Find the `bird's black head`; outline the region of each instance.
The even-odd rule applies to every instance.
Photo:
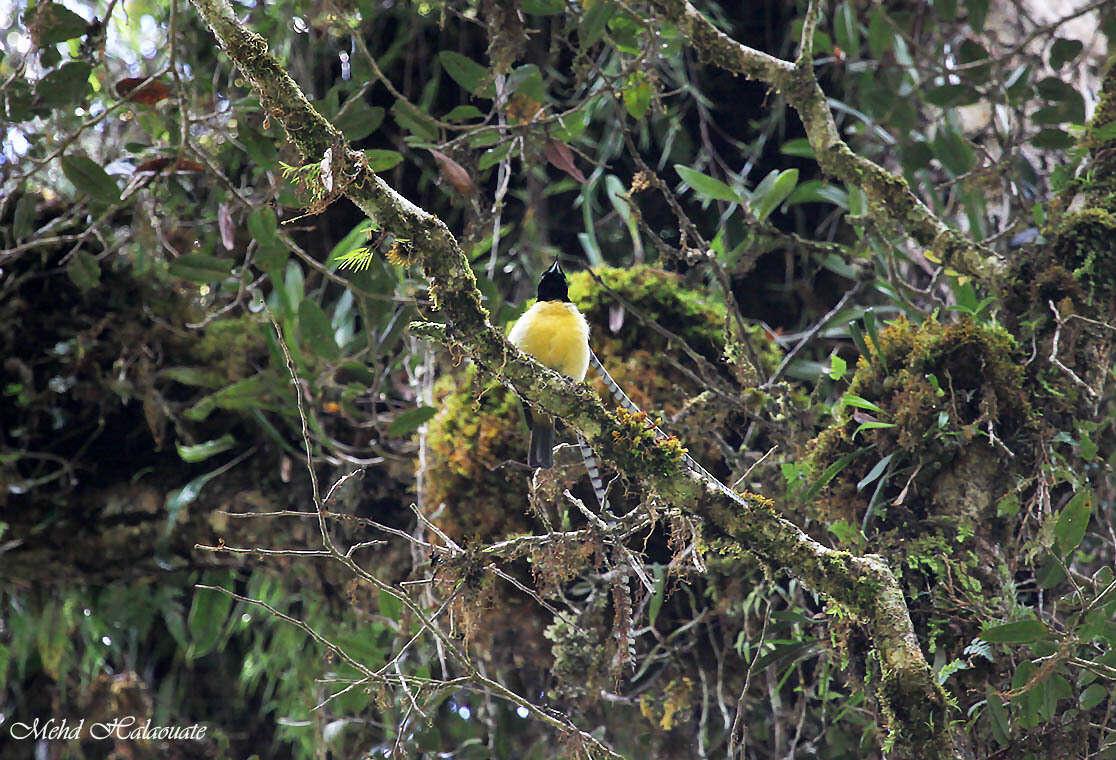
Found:
[[[560,301],[569,302],[567,280],[556,259],[550,268],[544,272],[539,282],[537,294],[538,301]]]

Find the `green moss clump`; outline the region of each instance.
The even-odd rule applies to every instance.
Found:
[[[193,345],[192,351],[199,364],[221,372],[226,381],[232,382],[246,378],[256,373],[256,367],[261,357],[266,355],[266,331],[271,328],[249,316],[214,320],[205,328],[202,338]]]
[[[851,461],[823,490],[817,508],[826,521],[841,518],[858,525],[868,496],[856,486],[883,457],[893,454],[892,467],[919,467],[924,480],[935,476],[975,439],[993,446],[991,435],[1006,446],[1029,452],[1026,439],[1037,430],[1038,420],[1022,389],[1025,376],[1015,340],[999,325],[978,323],[968,318],[946,325],[931,319],[917,326],[902,318],[880,333],[880,344],[869,358],[861,357],[848,391],[883,409],[879,413],[845,412],[845,421],[820,435],[811,445],[807,458],[808,469],[814,479],[843,456],[854,455]],[[860,427],[866,416],[891,427],[869,429]]]
[[[445,502],[447,509],[438,523],[454,540],[490,540],[529,530],[530,526],[523,516],[527,501],[527,480],[522,470],[498,466],[506,461],[525,461],[527,431],[522,421],[518,397],[503,386],[492,386],[482,391],[478,386],[476,366],[468,365],[462,374],[443,377],[434,388],[440,411],[431,422],[427,439],[430,455],[426,496],[434,506]]]
[[[1064,216],[1055,227],[1053,247],[1055,256],[1066,268],[1071,269],[1075,278],[1085,287],[1092,302],[1108,302],[1116,292],[1116,246],[1112,243],[1116,235],[1116,215],[1109,210],[1094,206]]]

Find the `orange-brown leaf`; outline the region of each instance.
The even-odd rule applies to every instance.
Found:
[[[158,80],[153,80],[141,87],[142,83],[146,81],[149,77],[129,77],[120,80],[116,83],[115,90],[120,97],[146,105],[153,105],[168,97],[170,93],[169,87]]]
[[[438,164],[444,178],[458,193],[464,196],[472,196],[476,191],[476,186],[466,169],[442,152],[432,149],[428,149]]]
[[[556,167],[564,171],[580,183],[586,183],[587,179],[576,165],[573,152],[564,142],[548,138],[544,150],[547,160]]]

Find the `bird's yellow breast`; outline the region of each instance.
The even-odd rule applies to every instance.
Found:
[[[589,328],[583,316],[572,303],[557,301],[540,301],[527,310],[514,325],[508,339],[521,350],[533,356],[543,364],[580,382],[584,379],[588,368],[590,351],[588,342]]]

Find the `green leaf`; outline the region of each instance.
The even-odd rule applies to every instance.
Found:
[[[438,128],[429,115],[406,101],[398,100],[391,108],[391,114],[398,125],[415,137],[424,142],[432,143],[436,141],[438,136]]]
[[[1018,494],[1013,490],[997,501],[997,517],[1011,517],[1018,514],[1021,504]]]
[[[967,19],[971,28],[978,33],[982,31],[984,27],[989,5],[989,0],[967,0],[966,6],[967,12]]]
[[[1010,736],[1006,712],[1002,699],[993,686],[989,685],[986,691],[986,697],[989,716],[992,724],[993,734],[999,744],[1005,747],[1010,741]]]
[[[1027,644],[1048,638],[1048,632],[1045,626],[1037,620],[1027,619],[988,628],[979,634],[979,638],[990,643],[1017,644]]]
[[[780,147],[780,153],[791,156],[814,159],[814,152],[809,142],[806,138],[796,138],[783,143]]]
[[[807,502],[811,501],[823,487],[827,484],[848,465],[859,452],[847,454],[831,464],[826,469],[818,479],[812,483],[803,495],[802,501]]]
[[[333,361],[340,357],[340,351],[334,338],[334,332],[325,313],[319,305],[308,298],[304,298],[300,303],[298,317],[303,342],[310,351],[316,355],[329,361]]]
[[[856,435],[863,430],[878,429],[885,429],[898,427],[895,423],[891,423],[879,421],[866,421],[868,422],[861,423],[853,433],[852,438],[855,439]]]
[[[975,164],[976,158],[974,150],[961,134],[948,124],[941,127],[932,143],[934,154],[946,169],[956,176],[964,174],[970,170]]]
[[[89,78],[93,67],[84,61],[71,61],[45,75],[35,86],[35,92],[42,105],[54,108],[64,108],[73,106],[85,100],[91,89]]]
[[[943,108],[971,104],[980,100],[980,93],[969,85],[957,83],[959,84],[946,84],[933,87],[926,91],[923,97],[929,103]]]
[[[797,184],[798,176],[798,169],[789,169],[778,173],[771,185],[770,190],[762,194],[763,182],[756,190],[753,197],[753,206],[756,217],[761,221],[765,220],[792,192]]]
[[[16,243],[25,239],[35,230],[38,196],[34,193],[23,193],[20,197],[15,206],[13,218],[12,230]]]
[[[1094,501],[1093,493],[1091,488],[1086,487],[1075,494],[1061,511],[1054,528],[1054,552],[1063,558],[1078,546],[1083,539],[1093,511]]]
[[[864,478],[857,483],[857,491],[861,491],[867,486],[876,481],[883,473],[893,458],[894,452],[880,459]]]
[[[1083,51],[1083,43],[1078,40],[1074,40],[1063,38],[1056,38],[1050,49],[1050,67],[1056,70],[1077,57]]]
[[[85,34],[90,25],[83,18],[59,3],[43,2],[27,9],[22,16],[25,27],[34,28],[34,34],[41,49]]]
[[[385,111],[382,107],[371,106],[364,100],[360,99],[347,104],[339,116],[334,119],[334,126],[342,132],[348,141],[356,141],[364,138],[376,131],[382,123],[385,117]]]
[[[1109,697],[1109,690],[1099,684],[1093,684],[1082,691],[1079,697],[1079,703],[1082,710],[1088,711]]]
[[[247,219],[248,229],[253,239],[261,246],[270,246],[279,243],[277,232],[278,228],[278,220],[275,212],[270,206],[264,205],[253,208]]]
[[[235,440],[231,434],[226,434],[220,438],[193,445],[184,445],[176,441],[176,448],[180,457],[185,461],[190,463],[199,462],[235,447]]]
[[[401,413],[392,421],[387,430],[387,434],[392,437],[404,437],[408,436],[436,415],[438,409],[428,406],[420,406]]]
[[[390,620],[399,622],[402,618],[403,605],[401,600],[391,593],[383,589],[379,590],[379,613]]]
[[[952,21],[956,20],[957,14],[957,0],[933,0],[933,7],[938,17],[944,21]]]
[[[176,522],[182,510],[196,499],[203,487],[214,477],[222,472],[224,468],[218,468],[210,472],[205,473],[191,480],[180,489],[170,492],[165,500],[165,506],[168,516],[165,530],[169,534]]]
[[[852,394],[847,394],[841,398],[844,405],[860,408],[880,414],[886,414],[885,410],[876,404],[863,398],[858,395]]]
[[[609,19],[615,10],[615,4],[610,0],[589,0],[587,10],[579,26],[579,33],[580,47],[584,50],[599,40]]]
[[[872,59],[879,59],[891,49],[892,31],[886,15],[882,8],[876,7],[873,11],[869,24],[868,34],[869,50]]]
[[[523,9],[526,13],[538,15],[556,15],[562,13],[565,9],[565,4],[564,0],[523,0]]]
[[[830,378],[835,381],[841,380],[847,374],[847,362],[836,353],[830,355],[830,367],[827,373]]]
[[[465,90],[473,94],[491,98],[493,92],[491,75],[488,69],[463,55],[452,51],[441,51],[438,55],[443,68],[450,77]]]
[[[667,576],[667,566],[659,565],[655,567],[656,579],[654,590],[648,609],[650,627],[654,627],[665,597],[665,591]]]
[[[472,119],[484,119],[484,114],[476,106],[470,105],[459,105],[454,108],[443,117],[444,121],[456,122],[465,121]]]
[[[854,14],[848,2],[842,2],[836,9],[834,16],[834,30],[836,42],[850,58],[858,58],[860,54],[860,38],[858,25]]]
[[[743,203],[741,196],[730,186],[716,179],[681,164],[674,164],[675,169],[685,184],[700,195],[713,199],[738,203]]]
[[[371,149],[363,151],[366,157],[372,170],[376,172],[382,172],[390,170],[403,161],[403,156],[399,152],[385,149]]]
[[[70,260],[67,265],[67,274],[77,287],[82,291],[87,291],[99,285],[101,269],[99,262],[94,255],[84,250],[77,252]]]
[[[234,261],[200,253],[190,253],[179,257],[169,264],[168,270],[171,275],[202,284],[215,282],[223,279],[229,275],[234,265]]]
[[[494,166],[504,159],[508,154],[513,146],[513,142],[509,141],[497,147],[490,149],[483,154],[477,163],[477,171],[484,171]]]
[[[623,89],[622,96],[626,111],[636,120],[643,119],[650,107],[651,102],[652,88],[648,77],[642,72],[636,72],[629,80],[628,85]]]
[[[61,165],[64,174],[77,190],[85,193],[95,200],[107,204],[112,204],[120,201],[120,193],[118,185],[105,171],[102,167],[85,156],[77,155],[62,156]]]
[[[254,375],[225,387],[218,391],[203,398],[183,414],[190,421],[201,421],[207,418],[211,412],[218,408],[237,410],[250,409],[262,405],[266,392],[263,376],[259,375]]]
[[[189,614],[187,623],[190,636],[190,643],[186,655],[187,660],[194,660],[207,654],[216,647],[232,608],[233,599],[226,594],[208,589],[196,589]]]
[[[514,69],[507,79],[508,92],[522,95],[542,104],[546,99],[546,86],[543,80],[541,71],[536,64],[525,64]]]
[[[1042,130],[1031,138],[1030,142],[1034,147],[1051,150],[1062,150],[1070,148],[1076,144],[1076,140],[1069,134],[1063,130],[1052,128],[1048,128]]]

